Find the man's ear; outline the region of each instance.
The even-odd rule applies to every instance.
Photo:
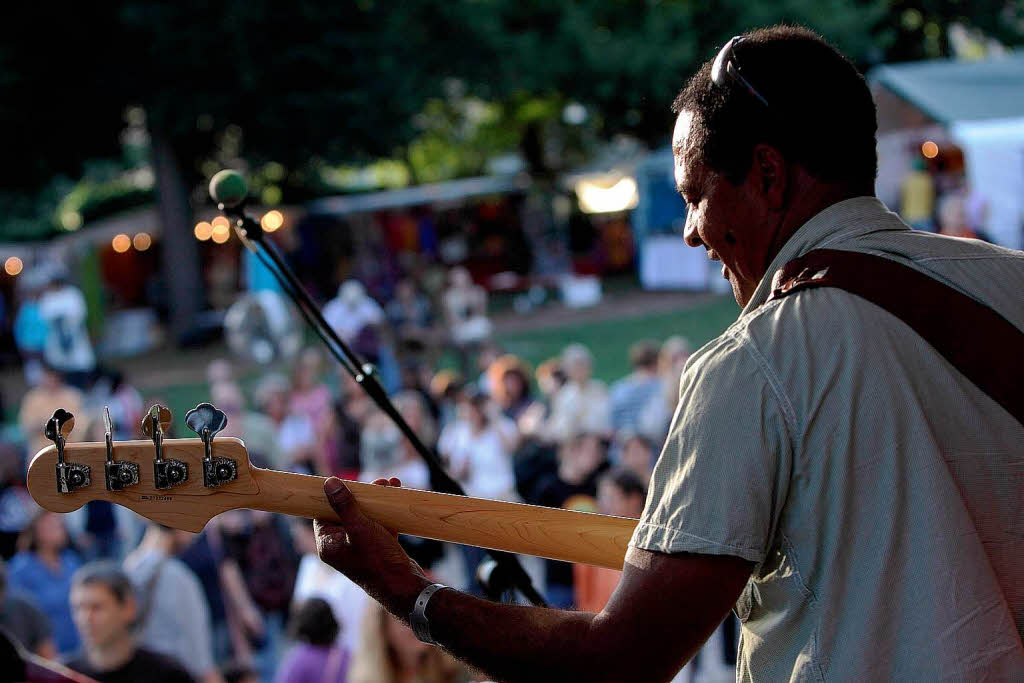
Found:
[[[785,202],[788,179],[788,164],[777,148],[766,144],[759,144],[754,147],[752,175],[756,183],[757,190],[764,198],[769,208],[776,210],[781,209]]]

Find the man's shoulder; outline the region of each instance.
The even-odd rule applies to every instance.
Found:
[[[155,680],[176,681],[189,681],[193,680],[185,667],[176,659],[165,654],[159,653],[143,648],[139,648],[131,663],[140,671],[150,672],[161,675]]]

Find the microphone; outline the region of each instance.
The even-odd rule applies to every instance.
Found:
[[[225,169],[216,173],[211,179],[209,185],[209,193],[212,199],[226,209],[231,209],[239,206],[245,201],[248,195],[248,186],[246,180],[239,172],[229,169]]]

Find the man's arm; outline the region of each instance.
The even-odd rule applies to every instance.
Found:
[[[652,681],[669,679],[694,654],[735,603],[752,569],[752,562],[730,556],[685,554],[668,555],[630,548],[621,581],[605,609],[598,614],[506,605],[484,601],[452,590],[439,591],[431,599],[427,609],[432,637],[454,654],[500,681],[530,680]],[[318,548],[322,560],[346,574],[398,618],[406,622],[418,592],[431,583],[402,550],[392,534],[362,513],[342,481],[332,478],[324,485],[327,496],[343,523],[316,522]]]

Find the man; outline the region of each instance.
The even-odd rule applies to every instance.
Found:
[[[27,597],[7,591],[6,564],[0,559],[0,628],[5,630],[16,639],[25,649],[46,659],[56,658],[57,652],[49,622],[46,616]]]
[[[657,372],[659,349],[655,342],[646,340],[632,344],[629,350],[629,362],[633,369],[632,373],[612,384],[609,393],[611,424],[614,433],[626,429],[637,431],[640,427],[642,413],[654,398],[664,392],[663,383]]]
[[[874,197],[876,119],[870,93],[854,66],[816,35],[801,28],[776,27],[752,32],[722,48],[714,81],[711,62],[704,65],[677,98],[673,143],[677,186],[688,204],[685,240],[720,262],[743,311],[735,324],[693,356],[683,372],[680,401],[616,590],[601,613],[567,612],[486,603],[451,590],[438,590],[416,614],[423,634],[500,680],[667,680],[692,655],[734,604],[743,624],[737,673],[741,680],[1012,680],[1024,672],[1024,536],[1020,458],[1024,427],[900,321],[866,301],[834,287],[808,290],[765,304],[779,267],[817,247],[884,254],[964,291],[1024,329],[1024,254],[981,243],[912,231]],[[339,479],[324,485],[342,524],[318,523],[320,554],[402,618],[409,618],[429,581],[413,567],[388,532],[365,517]]]
[[[84,651],[69,660],[67,666],[101,682],[110,683],[145,681],[152,683],[187,683],[193,680],[184,668],[171,658],[138,647],[133,629],[137,614],[137,603],[131,581],[115,563],[103,561],[85,565],[74,576],[70,597],[73,617],[83,641]]]

